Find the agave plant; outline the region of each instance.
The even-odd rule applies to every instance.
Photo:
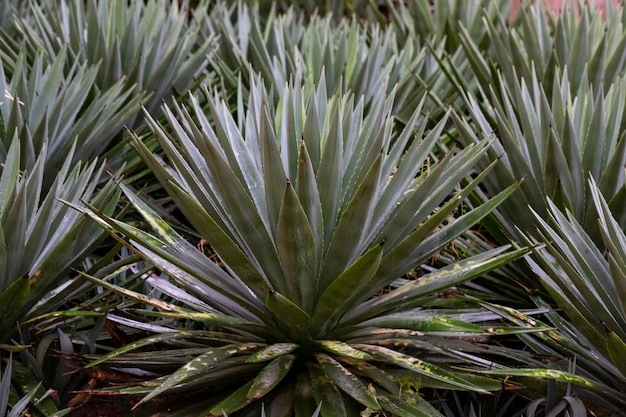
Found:
[[[154,235],[93,210],[86,211],[106,229],[121,236],[132,248],[167,274],[160,279],[150,278],[150,284],[171,299],[147,296],[86,274],[90,281],[152,307],[127,311],[146,320],[184,319],[199,323],[184,331],[165,326],[163,333],[142,339],[107,354],[88,366],[106,363],[118,370],[148,363],[168,363],[175,371],[121,392],[146,394],[138,405],[168,391],[190,390],[218,385],[207,398],[186,409],[187,414],[220,415],[267,404],[272,416],[290,415],[309,416],[319,403],[322,416],[340,416],[383,409],[404,416],[437,415],[436,411],[413,390],[402,391],[403,386],[439,386],[483,392],[500,388],[500,382],[453,370],[449,364],[475,365],[471,353],[484,349],[463,339],[470,335],[480,341],[504,330],[491,323],[492,331],[466,320],[439,316],[425,306],[436,301],[438,293],[524,254],[526,250],[495,249],[386,291],[390,284],[422,263],[488,213],[514,191],[514,186],[462,216],[454,210],[490,171],[476,172],[474,181],[457,190],[458,184],[489,146],[488,140],[453,153],[427,169],[422,165],[443,133],[445,118],[426,134],[427,118],[420,117],[420,105],[401,134],[393,135],[392,98],[379,93],[365,116],[363,99],[356,101],[351,94],[328,96],[324,84],[286,87],[277,105],[273,105],[259,79],[253,79],[248,108],[240,101],[235,118],[217,95],[204,91],[210,110],[209,119],[194,96],[190,96],[190,108],[163,108],[174,139],[152,117],[147,119],[165,153],[165,160],[153,155],[135,135],[132,142],[192,225],[216,254],[217,263],[183,238],[126,186],[124,193],[154,231]],[[159,343],[162,349],[143,356],[131,350]],[[152,373],[159,369],[146,364]],[[201,322],[207,327],[195,330]]]

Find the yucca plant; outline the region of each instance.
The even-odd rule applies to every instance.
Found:
[[[407,2],[397,2],[387,1],[389,14],[388,23],[396,32],[401,43],[413,37],[418,37],[424,39],[432,39],[430,43],[434,45],[443,45],[446,52],[453,55],[461,44],[461,33],[466,33],[473,42],[483,48],[489,46],[490,34],[487,30],[486,19],[492,25],[502,29],[506,26],[502,18],[509,15],[511,4],[510,0],[494,2],[487,0],[464,2],[453,0],[432,1],[426,0],[416,0]]]
[[[603,86],[605,91],[620,78],[626,64],[622,52],[626,44],[623,6],[618,5],[617,10],[611,1],[606,1],[606,16],[599,12],[593,3],[586,3],[575,8],[574,2],[564,3],[562,11],[556,15],[547,13],[541,2],[537,2],[531,7],[528,1],[519,12],[515,23],[506,30],[503,22],[507,15],[494,15],[483,20],[486,33],[483,45],[479,44],[470,26],[459,31],[459,41],[470,56],[479,84],[484,87],[496,82],[490,67],[495,67],[499,69],[507,83],[514,83],[520,78],[531,84],[533,75],[540,81],[548,95],[552,94],[552,84],[556,77],[562,78],[565,68],[569,73],[569,89],[572,94],[580,91],[582,82],[589,82],[597,95],[601,93]],[[487,56],[481,57],[475,53],[479,51],[489,52]]]
[[[624,224],[623,200],[625,191],[623,166],[626,159],[626,143],[623,139],[624,122],[623,111],[626,88],[619,75],[624,64],[619,43],[624,41],[623,26],[614,16],[605,24],[599,15],[586,7],[578,25],[573,10],[567,10],[559,17],[555,35],[550,37],[548,19],[538,10],[534,12],[527,11],[520,24],[523,30],[516,27],[503,31],[490,26],[490,38],[494,52],[485,56],[466,34],[462,36],[466,52],[481,86],[481,92],[476,95],[467,89],[462,76],[455,73],[453,65],[443,66],[448,69],[466,103],[466,108],[477,132],[468,131],[460,125],[458,139],[465,144],[476,142],[486,135],[495,135],[499,140],[488,153],[489,157],[482,162],[483,166],[498,158],[502,162],[484,183],[488,193],[495,193],[517,180],[524,178],[518,199],[513,199],[501,208],[499,220],[506,234],[520,238],[517,229],[527,232],[533,231],[536,225],[534,216],[518,200],[522,199],[544,218],[548,215],[547,195],[559,208],[570,210],[597,242],[594,208],[586,177],[590,173],[610,203],[615,216]],[[585,42],[594,42],[593,47],[587,47]]]
[[[52,60],[66,48],[73,61],[90,66],[99,65],[94,83],[100,90],[105,90],[124,78],[126,89],[131,89],[135,95],[142,93],[147,95],[142,101],[143,106],[156,113],[163,99],[169,99],[174,92],[182,93],[194,83],[195,78],[205,67],[213,39],[209,38],[198,42],[198,19],[193,18],[194,14],[201,16],[205,15],[205,1],[192,11],[185,2],[152,0],[145,2],[104,2],[72,0],[64,0],[59,2],[31,2],[32,17],[16,20],[15,24],[32,51],[45,51]],[[65,70],[71,69],[72,65],[67,64]],[[135,122],[141,122],[143,118],[139,117]]]
[[[550,218],[545,220],[535,212],[540,228],[538,234],[546,246],[536,250],[535,256],[526,259],[541,283],[555,301],[559,310],[546,313],[544,319],[530,318],[506,308],[493,308],[518,324],[553,330],[534,335],[524,335],[520,336],[536,353],[554,358],[547,371],[560,381],[572,384],[568,391],[585,400],[585,404],[598,415],[622,415],[626,405],[624,382],[626,375],[623,359],[626,352],[625,318],[623,289],[626,282],[626,237],[595,182],[590,180],[593,202],[597,213],[602,245],[598,246],[571,212],[563,213],[550,201]],[[549,307],[543,299],[536,298],[537,305]],[[570,376],[566,378],[561,377],[560,372],[569,372]],[[532,373],[520,371],[520,375]],[[542,372],[538,371],[533,374],[537,376]]]
[[[108,142],[113,136],[112,127],[121,126],[139,109],[138,102],[129,102],[130,91],[120,82],[103,91],[90,94],[97,71],[97,67],[73,65],[68,74],[64,74],[64,68],[71,60],[65,47],[51,62],[39,53],[30,66],[24,55],[20,55],[15,66],[9,73],[0,61],[0,89],[3,95],[0,105],[0,158],[5,158],[17,132],[21,146],[21,168],[32,170],[39,156],[45,154],[44,164],[46,188],[64,163],[69,152],[75,155],[73,163],[84,157],[97,155],[104,150]]]
[[[22,144],[16,133],[7,153],[3,159],[0,181],[0,349],[15,350],[25,355],[31,341],[38,339],[35,335],[31,336],[32,324],[27,324],[28,320],[53,312],[63,306],[81,283],[70,278],[71,266],[77,266],[82,259],[93,251],[103,236],[102,231],[82,215],[60,201],[65,200],[78,204],[81,199],[89,199],[104,211],[112,213],[117,201],[117,193],[112,180],[98,188],[105,167],[97,161],[72,168],[73,147],[61,168],[48,189],[43,188],[45,171],[46,143],[30,171],[20,171]],[[17,390],[41,397],[46,390],[33,386],[42,379],[34,374],[42,374],[39,369],[33,369],[34,375],[16,362],[12,368],[20,369],[19,378],[13,382]],[[49,415],[57,409],[51,398],[37,403],[41,415]]]
[[[209,396],[185,410],[189,414],[220,415],[250,408],[254,413],[263,401],[274,416],[289,415],[309,416],[319,403],[322,416],[340,416],[382,410],[405,416],[438,415],[413,389],[402,391],[402,386],[439,386],[483,392],[500,389],[501,383],[451,369],[451,364],[484,365],[471,354],[484,348],[471,342],[509,331],[490,323],[492,331],[470,321],[440,316],[426,307],[437,300],[437,294],[524,254],[525,250],[496,249],[433,272],[389,291],[384,290],[486,215],[514,190],[514,186],[466,214],[455,213],[456,208],[490,171],[476,172],[474,181],[457,191],[457,186],[489,146],[488,140],[453,153],[428,169],[422,167],[447,122],[444,117],[429,133],[419,106],[403,132],[393,135],[392,98],[379,93],[367,115],[363,115],[363,99],[356,101],[351,94],[327,96],[326,86],[292,86],[285,89],[274,106],[260,80],[253,79],[247,110],[241,100],[234,117],[224,101],[204,90],[210,110],[208,118],[195,97],[190,96],[191,108],[164,108],[170,133],[149,116],[148,121],[164,151],[166,159],[157,158],[135,135],[132,142],[192,225],[216,254],[216,262],[174,231],[129,189],[124,187],[126,195],[152,229],[154,235],[93,210],[86,211],[108,230],[121,236],[132,248],[167,274],[170,279],[150,280],[153,286],[172,300],[147,296],[87,275],[93,282],[152,307],[128,311],[145,320],[168,320],[166,330],[118,349],[87,365],[108,364],[118,370],[146,363],[146,369],[164,375],[137,387],[112,390],[146,395],[138,405],[168,391],[209,389]],[[197,322],[187,331],[170,328],[172,318]],[[160,343],[160,350],[142,355],[131,350]],[[149,363],[175,368],[171,374],[161,372]]]
[[[85,217],[65,204],[60,200],[77,203],[82,199],[89,200],[108,213],[112,213],[117,203],[114,181],[109,181],[98,189],[98,184],[104,171],[104,166],[95,161],[88,165],[72,167],[73,147],[49,189],[43,189],[46,146],[30,171],[20,172],[21,143],[15,135],[4,161],[0,182],[0,217],[1,221],[0,268],[2,272],[0,283],[0,297],[2,313],[0,332],[2,342],[6,343],[16,336],[16,322],[36,315],[38,311],[49,312],[52,305],[63,302],[63,294],[56,294],[51,298],[44,297],[49,291],[58,289],[70,268],[93,250],[102,234],[98,228],[86,221]]]
[[[434,60],[428,61],[429,51],[418,39],[408,39],[400,49],[393,31],[374,25],[365,25],[355,20],[334,21],[330,16],[306,18],[292,9],[280,15],[275,12],[262,16],[258,8],[241,2],[231,5],[221,2],[212,9],[203,26],[205,37],[217,33],[219,47],[211,64],[219,75],[219,83],[236,94],[246,95],[251,74],[261,73],[269,91],[278,99],[284,86],[289,82],[299,85],[306,81],[312,81],[318,84],[324,75],[327,94],[352,91],[357,97],[363,95],[367,104],[378,94],[381,85],[387,85],[388,93],[396,85],[399,92],[394,105],[395,113],[401,112],[409,118],[426,90],[435,81],[422,82],[420,77],[431,77]],[[440,80],[447,80],[440,73]]]

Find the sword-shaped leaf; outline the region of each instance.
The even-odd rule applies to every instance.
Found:
[[[361,381],[345,367],[331,357],[325,354],[317,354],[316,359],[328,377],[341,389],[353,398],[365,406],[373,410],[380,410],[380,406],[375,397]]]
[[[284,378],[290,370],[293,364],[296,359],[296,355],[287,354],[278,357],[272,360],[266,367],[261,370],[254,380],[247,394],[247,398],[250,400],[255,400],[264,396],[279,384]]]
[[[185,381],[197,375],[208,373],[217,368],[222,366],[225,359],[238,355],[244,354],[252,350],[256,350],[264,346],[256,343],[244,343],[239,345],[229,345],[219,348],[211,349],[193,359],[173,373],[162,383],[143,398],[134,406],[135,408],[141,404]]]
[[[332,329],[334,325],[348,309],[354,305],[355,301],[361,297],[361,288],[366,285],[376,272],[381,261],[383,250],[383,245],[377,245],[365,253],[348,268],[330,283],[321,294],[316,304],[312,317],[312,327],[317,333],[317,337],[325,337],[326,332]]]
[[[269,361],[279,357],[290,353],[297,349],[299,345],[292,343],[276,343],[261,349],[251,355],[250,356],[247,361],[249,363],[253,363]]]
[[[277,319],[278,323],[284,325],[279,328],[288,335],[294,341],[300,344],[305,343],[311,338],[310,333],[310,325],[311,319],[309,315],[297,305],[280,293],[275,291],[270,291],[266,299],[266,305],[269,311],[271,311]]]
[[[349,358],[362,360],[366,361],[372,359],[370,355],[364,352],[358,350],[345,343],[339,341],[327,340],[320,340],[316,341],[325,351],[332,353],[341,357],[342,358]]]
[[[484,393],[489,392],[482,388],[467,381],[441,368],[419,359],[381,346],[362,344],[355,344],[354,347],[370,354],[374,359],[406,369],[411,370],[417,374],[445,383],[443,384],[452,388],[468,390]]]
[[[208,411],[208,417],[221,416],[226,416],[230,413],[234,412],[246,406],[249,402],[247,394],[254,381],[249,381],[231,394]]]
[[[311,225],[294,189],[289,181],[286,185],[277,225],[277,241],[278,253],[285,278],[284,286],[287,290],[287,295],[293,302],[302,307],[304,311],[311,312],[313,309],[316,286],[317,262],[318,254],[313,232]]]
[[[311,363],[307,363],[307,366],[313,395],[321,411],[323,417],[329,416],[338,417],[347,417],[347,411],[342,397],[337,386],[323,370],[318,365]]]

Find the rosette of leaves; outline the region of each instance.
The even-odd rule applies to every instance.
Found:
[[[20,143],[21,168],[32,170],[39,155],[45,155],[44,168],[44,181],[47,188],[70,153],[74,156],[74,163],[83,158],[102,152],[113,135],[111,127],[121,126],[140,109],[138,102],[129,101],[131,93],[121,81],[102,91],[92,91],[93,84],[98,70],[97,66],[75,65],[65,74],[64,69],[72,61],[65,47],[51,60],[39,52],[30,65],[24,54],[20,54],[11,72],[0,62],[0,150],[0,159],[6,157],[9,147],[14,143]],[[17,131],[19,141],[15,141],[14,136]]]
[[[441,93],[438,101],[427,103],[426,108],[433,113],[432,117],[443,116],[445,107],[439,107],[439,100],[454,101],[443,92],[455,92],[444,74],[437,70],[438,63],[424,41],[429,38],[410,37],[400,44],[394,31],[390,27],[364,24],[355,19],[351,20],[345,19],[334,20],[329,16],[307,18],[292,8],[280,15],[274,11],[265,16],[253,5],[241,2],[234,4],[219,2],[207,16],[203,30],[205,36],[218,35],[218,48],[211,64],[219,75],[219,82],[234,96],[248,90],[250,75],[259,73],[277,101],[283,88],[289,81],[298,86],[307,80],[319,84],[323,75],[328,94],[352,91],[357,97],[363,94],[366,106],[378,94],[381,85],[387,85],[387,93],[396,88],[394,111],[404,123],[409,119],[421,98],[430,88]]]
[[[495,15],[496,19],[484,19],[486,35],[482,46],[477,40],[471,27],[461,28],[458,39],[469,57],[480,85],[487,86],[497,82],[492,68],[498,68],[508,84],[524,79],[528,85],[532,83],[533,75],[538,79],[548,95],[552,93],[553,83],[557,77],[562,78],[566,68],[569,74],[569,88],[572,93],[579,91],[584,83],[589,83],[596,95],[609,89],[612,83],[620,79],[626,65],[622,52],[626,44],[623,5],[606,1],[606,14],[601,14],[593,3],[580,4],[565,3],[559,14],[549,14],[539,1],[534,4],[527,3],[520,9],[515,24],[506,26],[503,21],[506,15]]]
[[[96,107],[122,119],[109,122],[106,129],[98,134],[98,148],[92,142],[90,147],[79,147],[77,156],[86,157],[102,154],[111,140],[118,136],[125,125],[134,128],[139,128],[144,122],[138,107],[139,102],[153,113],[157,113],[163,100],[170,100],[174,94],[182,94],[196,82],[196,78],[204,71],[213,42],[213,37],[199,39],[199,24],[193,13],[203,17],[206,5],[200,5],[192,11],[186,2],[152,0],[145,2],[63,0],[50,2],[29,2],[30,12],[27,16],[15,19],[14,25],[19,32],[22,40],[18,46],[27,53],[28,60],[40,55],[47,58],[42,62],[51,66],[62,56],[69,56],[61,66],[61,71],[68,79],[78,66],[89,72],[90,85],[82,90],[90,102],[112,89],[117,89],[116,100],[122,104],[117,107],[134,110],[130,115],[110,107],[110,103],[99,103]],[[89,129],[88,124],[80,130]]]
[[[44,187],[46,171],[46,143],[31,170],[20,170],[22,141],[15,133],[11,144],[3,158],[0,180],[0,349],[21,352],[22,357],[30,357],[30,353],[25,351],[38,336],[32,335],[33,322],[42,316],[51,315],[73,297],[84,282],[71,278],[71,267],[76,267],[97,248],[104,236],[100,228],[83,215],[65,204],[62,200],[78,204],[81,199],[90,200],[103,211],[112,213],[115,208],[119,194],[112,180],[102,183],[104,165],[96,161],[73,167],[73,147],[70,151],[56,176],[49,180],[50,186]],[[30,410],[32,415],[50,415],[58,410],[51,398],[43,401],[44,388],[34,386],[43,379],[42,368],[28,369],[14,359],[15,363],[10,362],[2,384],[9,384],[8,379],[15,378],[11,386],[12,397],[23,394],[27,398],[39,398]],[[16,414],[20,408],[11,400]]]
[[[604,413],[611,412],[618,413],[626,408],[626,393],[624,389],[626,374],[623,359],[626,352],[626,321],[624,289],[626,285],[626,237],[599,188],[591,179],[589,185],[592,192],[592,200],[596,210],[602,245],[596,244],[571,212],[563,214],[554,204],[550,204],[550,224],[540,219],[540,239],[546,243],[545,249],[539,250],[533,258],[528,259],[530,266],[564,314],[552,313],[546,318],[547,325],[555,327],[559,332],[545,334],[540,338],[532,337],[530,346],[539,353],[575,360],[574,373],[589,380],[589,384],[575,387],[578,395],[587,401],[591,408]],[[568,369],[566,361],[555,363],[562,369]]]
[[[555,77],[552,91],[548,93],[534,73],[530,75],[532,82],[527,83],[523,80],[510,84],[499,74],[497,84],[493,85],[488,100],[481,100],[467,93],[467,103],[479,134],[463,128],[459,129],[459,139],[466,144],[478,141],[481,137],[495,133],[499,140],[487,153],[488,157],[480,163],[486,165],[498,158],[502,162],[493,171],[497,174],[485,179],[485,189],[491,193],[497,192],[518,179],[524,178],[518,195],[543,218],[547,220],[549,209],[546,196],[559,208],[569,210],[595,240],[600,243],[593,200],[586,177],[589,173],[608,200],[614,215],[622,225],[626,224],[624,166],[626,159],[626,141],[623,134],[625,123],[623,109],[626,102],[626,84],[621,79],[612,84],[603,94],[597,95],[592,84],[583,79],[579,92],[570,93],[569,71],[565,69],[562,77]],[[507,202],[498,211],[500,215],[498,220],[508,235],[520,236],[516,229],[531,233],[536,225],[536,217],[520,204]]]
[[[13,337],[18,341],[16,323],[50,312],[66,301],[64,297],[71,291],[73,281],[67,281],[71,267],[80,262],[96,248],[103,235],[102,231],[82,214],[68,206],[63,201],[77,204],[82,200],[88,200],[105,212],[112,213],[116,206],[119,193],[111,179],[99,187],[105,166],[96,160],[88,164],[72,166],[73,148],[69,152],[64,163],[48,189],[43,187],[45,170],[46,146],[30,171],[20,171],[21,145],[16,133],[3,162],[0,180],[0,316],[0,343],[9,343]]]
[[[513,182],[523,178],[519,196],[545,219],[548,215],[547,195],[560,209],[568,209],[599,244],[593,202],[586,178],[590,172],[619,222],[624,225],[624,164],[626,160],[626,143],[623,139],[624,122],[623,112],[626,88],[620,75],[626,62],[621,52],[626,41],[621,11],[613,12],[609,4],[609,14],[606,21],[590,5],[582,9],[579,21],[574,8],[566,8],[554,23],[539,7],[524,9],[518,24],[506,29],[496,28],[488,18],[490,48],[485,50],[475,43],[467,32],[463,32],[461,40],[479,87],[477,94],[468,87],[465,74],[459,74],[451,62],[441,66],[456,84],[458,92],[465,98],[465,106],[478,134],[459,128],[459,139],[465,144],[476,142],[486,135],[495,135],[498,139],[481,165],[485,166],[497,158],[503,161],[495,169],[496,174],[486,179],[485,186],[488,193],[496,193]],[[535,217],[523,206],[512,199],[500,208],[498,221],[509,236],[522,237],[516,231],[533,232],[536,226]]]
[[[376,95],[366,116],[363,102],[350,94],[327,97],[325,85],[286,87],[274,106],[261,82],[254,78],[247,109],[241,99],[234,116],[219,96],[204,91],[209,107],[208,116],[192,95],[189,107],[164,108],[168,130],[148,116],[148,121],[165,153],[165,160],[150,152],[135,135],[132,142],[184,215],[215,253],[215,261],[182,237],[127,187],[122,187],[131,203],[143,216],[152,234],[91,209],[88,214],[168,275],[169,279],[151,279],[151,284],[167,298],[146,295],[113,284],[109,279],[88,278],[97,284],[151,307],[126,312],[151,324],[163,319],[164,330],[115,350],[88,365],[147,370],[161,376],[134,387],[110,390],[145,395],[138,406],[164,393],[208,389],[208,393],[184,411],[190,415],[221,415],[234,412],[257,413],[263,402],[272,416],[310,416],[319,404],[322,416],[343,416],[384,411],[403,416],[439,415],[414,387],[443,387],[481,392],[500,389],[500,382],[456,370],[451,365],[482,366],[486,363],[476,357],[484,349],[473,342],[506,331],[494,324],[489,330],[471,320],[438,316],[437,311],[426,308],[442,292],[524,254],[525,250],[508,251],[505,247],[486,252],[386,291],[389,285],[421,264],[487,214],[514,190],[515,185],[472,211],[453,217],[456,208],[490,171],[474,172],[473,167],[489,145],[488,140],[451,153],[428,169],[423,165],[447,123],[445,117],[429,132],[419,106],[401,134],[393,134],[393,96]],[[473,171],[474,181],[459,189],[458,182]],[[172,318],[187,321],[186,331],[171,323]],[[152,345],[161,348],[147,353],[130,351]]]

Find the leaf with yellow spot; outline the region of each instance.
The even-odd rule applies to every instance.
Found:
[[[218,348],[209,350],[195,358],[170,375],[164,382],[143,398],[135,406],[135,408],[158,395],[170,389],[188,379],[196,375],[202,374],[210,372],[215,368],[219,367],[221,361],[225,359],[251,350],[255,350],[264,346],[256,343],[248,343],[239,345],[228,345]]]
[[[340,356],[363,360],[371,360],[371,356],[364,352],[358,350],[343,342],[337,341],[323,340],[316,342],[320,345],[327,351]]]
[[[550,379],[584,387],[591,390],[602,393],[610,397],[626,399],[623,393],[621,393],[605,385],[575,374],[568,372],[553,369],[533,368],[526,368],[524,369],[496,369],[480,371],[478,370],[472,370],[475,372],[495,376],[524,377]]]
[[[451,318],[402,314],[395,314],[375,318],[361,323],[362,326],[380,328],[391,328],[408,329],[423,332],[444,332],[467,333],[483,333],[484,329],[480,326],[466,321]]]
[[[320,408],[322,416],[347,417],[347,413],[344,401],[338,388],[328,375],[320,369],[319,365],[312,363],[307,363],[312,391],[316,402]]]
[[[289,354],[299,347],[299,344],[289,343],[277,343],[259,350],[250,356],[247,361],[249,363],[255,363],[267,361],[274,359],[283,355]]]
[[[370,354],[376,360],[397,366],[415,372],[416,374],[425,376],[442,382],[451,388],[459,388],[483,393],[487,393],[488,391],[480,387],[441,368],[416,358],[381,346],[361,344],[354,345],[354,347]]]
[[[609,355],[614,365],[621,371],[623,375],[626,375],[626,344],[616,333],[612,331],[608,333],[606,342]]]
[[[260,372],[255,379],[247,394],[247,398],[250,400],[255,400],[262,397],[269,392],[279,384],[287,374],[291,368],[297,356],[288,354],[278,357],[273,360],[264,368]]]
[[[102,356],[86,365],[85,368],[89,368],[121,355],[128,352],[147,346],[171,340],[182,339],[213,339],[217,336],[220,337],[221,335],[211,331],[181,331],[179,332],[163,333],[147,337],[128,344],[107,354]],[[238,336],[224,334],[225,337],[234,338]]]
[[[380,410],[380,406],[377,401],[376,398],[363,382],[342,365],[331,357],[325,354],[317,354],[316,358],[323,370],[338,387],[363,405],[373,410]]]

